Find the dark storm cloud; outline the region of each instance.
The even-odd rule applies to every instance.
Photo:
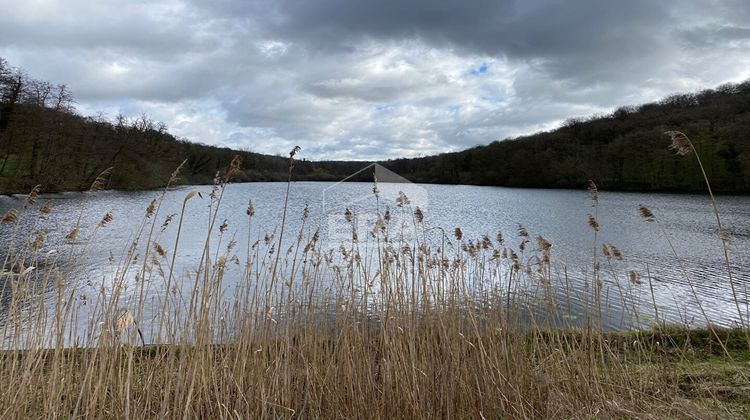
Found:
[[[364,159],[420,155],[464,148],[498,139],[553,127],[567,118],[611,110],[617,106],[653,100],[673,92],[699,89],[750,76],[750,7],[745,0],[683,1],[634,0],[625,2],[593,0],[565,1],[478,1],[415,0],[411,1],[279,0],[181,0],[131,1],[43,0],[26,3],[0,0],[0,35],[0,54],[36,77],[69,84],[78,97],[82,112],[146,113],[166,122],[176,134],[206,142],[276,154],[299,143],[311,158],[345,158]]]
[[[303,43],[311,50],[348,52],[363,40],[374,39],[394,41],[405,39],[417,39],[440,48],[451,48],[460,53],[528,60],[538,60],[556,76],[573,78],[582,73],[604,76],[605,69],[628,71],[632,66],[623,65],[658,48],[670,28],[669,22],[672,17],[671,2],[656,2],[649,0],[614,2],[596,0],[570,1],[500,1],[482,0],[466,2],[439,0],[356,2],[341,0],[306,1],[302,0],[267,1],[248,7],[248,11],[270,10],[275,19],[257,20],[265,32],[291,42]],[[219,7],[214,12],[233,10]]]

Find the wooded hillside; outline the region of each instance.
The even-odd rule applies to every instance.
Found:
[[[398,159],[385,165],[412,180],[421,182],[516,186],[523,187],[584,187],[588,179],[594,179],[601,189],[642,190],[705,191],[705,185],[695,158],[676,157],[668,147],[670,141],[663,131],[679,130],[688,134],[702,159],[708,176],[715,190],[726,192],[750,192],[750,80],[740,84],[731,84],[693,94],[672,95],[656,103],[621,108],[609,115],[593,117],[587,120],[570,120],[562,127],[553,131],[501,141],[463,151],[418,159]]]

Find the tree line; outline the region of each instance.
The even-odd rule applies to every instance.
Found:
[[[108,187],[122,189],[148,189],[163,186],[182,161],[188,160],[180,175],[179,182],[185,184],[199,184],[212,182],[217,172],[226,167],[235,155],[241,155],[243,162],[243,170],[238,177],[239,181],[285,180],[287,175],[286,158],[199,144],[169,134],[166,124],[153,120],[145,114],[135,118],[128,118],[120,114],[110,120],[100,115],[84,117],[76,113],[74,96],[66,85],[57,85],[31,78],[21,69],[12,67],[0,57],[0,193],[26,192],[40,184],[43,191],[85,190],[105,168],[114,167]],[[311,162],[301,161],[294,173],[304,179],[339,179]]]
[[[523,187],[583,188],[591,178],[603,189],[641,191],[704,191],[705,185],[696,159],[676,156],[668,147],[670,140],[663,132],[670,130],[683,131],[690,137],[704,164],[707,175],[714,189],[726,193],[750,193],[750,80],[737,84],[728,84],[696,93],[672,95],[657,102],[620,108],[607,115],[599,115],[586,119],[569,119],[559,129],[501,141],[455,153],[449,153],[417,159],[399,159],[385,163],[392,170],[416,182],[472,184]]]
[[[673,95],[658,102],[618,109],[611,114],[570,120],[556,130],[500,141],[462,151],[420,158],[387,160],[378,163],[414,182],[530,187],[582,188],[591,178],[603,189],[650,191],[701,191],[704,187],[694,159],[678,158],[666,148],[670,140],[662,133],[667,130],[682,130],[690,136],[703,160],[708,177],[717,191],[731,193],[750,193],[750,80],[696,93]],[[170,135],[166,125],[143,115],[137,118],[92,116],[82,116],[76,113],[74,96],[67,86],[34,79],[0,57],[0,193],[26,192],[40,184],[43,191],[84,190],[105,168],[114,167],[108,187],[123,189],[148,189],[163,186],[178,165],[187,159],[178,181],[185,184],[211,183],[218,171],[226,167],[235,155],[241,155],[243,165],[237,181],[286,181],[287,158],[200,144]],[[296,162],[294,180],[338,181],[360,170],[370,162],[348,161],[301,161]],[[363,172],[351,180],[372,181],[371,174]]]

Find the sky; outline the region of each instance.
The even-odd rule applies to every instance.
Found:
[[[421,156],[456,150],[557,127],[567,119],[610,112],[619,107],[657,100],[673,93],[696,91],[750,78],[750,0],[639,0],[617,1],[587,0],[475,0],[471,1],[411,0],[354,1],[350,0],[0,0],[0,55],[35,78],[70,86],[80,114],[136,117],[144,113],[166,124],[171,133],[194,141],[263,153],[285,155],[295,144],[302,147],[302,156],[311,159],[340,159],[363,160]]]

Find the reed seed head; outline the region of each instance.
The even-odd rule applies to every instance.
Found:
[[[667,131],[663,134],[670,136],[672,142],[669,148],[675,150],[677,154],[682,156],[687,155],[694,151],[693,145],[689,138],[683,133],[679,131]]]
[[[188,160],[189,159],[184,159],[171,175],[169,181],[170,185],[176,182],[178,178],[179,174],[183,167],[187,164]]]
[[[550,251],[552,244],[540,235],[540,236],[537,237],[537,241],[538,249],[546,253]]]
[[[18,219],[18,211],[15,209],[10,209],[0,220],[0,224],[8,224],[14,222]]]
[[[134,321],[133,317],[129,310],[125,310],[116,320],[114,324],[115,324],[115,329],[117,333],[121,333],[131,325]]]
[[[459,241],[461,241],[463,237],[463,233],[461,229],[458,227],[457,226],[454,230],[454,234],[455,238]]]
[[[593,215],[589,215],[588,218],[588,224],[593,230],[598,232],[600,228],[600,226],[598,222],[594,216]]]
[[[37,234],[37,235],[32,245],[32,249],[36,252],[37,252],[41,249],[46,236],[46,232],[44,230],[40,230]]]
[[[225,184],[229,182],[240,172],[241,162],[241,158],[239,155],[235,155],[231,161],[225,172],[224,176],[222,178],[222,184]]]
[[[65,239],[70,242],[71,242],[75,241],[78,236],[79,233],[79,229],[77,228],[73,228],[65,237]]]
[[[111,212],[107,212],[103,217],[99,224],[100,227],[102,227],[106,225],[112,221],[113,220],[113,216]]]
[[[588,183],[588,187],[587,189],[590,195],[592,202],[592,206],[595,206],[598,202],[598,189],[596,185],[593,180],[589,180]]]
[[[615,246],[610,244],[609,247],[613,257],[618,260],[622,260],[622,254],[620,250],[616,247]]]
[[[315,233],[313,234],[312,238],[305,247],[304,250],[305,253],[315,249],[315,246],[318,241],[320,237],[319,229],[316,229]]]
[[[289,169],[293,168],[294,164],[294,156],[301,151],[301,147],[300,146],[296,146],[289,152],[288,165]]]
[[[399,196],[396,200],[398,207],[403,207],[411,203],[410,202],[410,201],[403,191],[399,191]]]
[[[41,189],[41,185],[35,185],[37,186],[33,187],[29,194],[24,201],[23,206],[24,209],[34,205],[38,198],[38,195]]]
[[[155,246],[155,250],[159,256],[163,258],[166,257],[166,252],[162,246],[158,243],[155,243],[154,246]]]
[[[379,214],[378,214],[374,225],[372,231],[372,237],[376,237],[378,230],[385,232],[386,228],[386,225],[384,221]]]
[[[173,219],[176,215],[176,213],[174,213],[167,216],[161,227],[161,232],[164,232],[172,221]]]
[[[40,217],[43,217],[47,215],[51,212],[52,208],[52,204],[51,200],[47,200],[42,206],[39,211],[40,215]]]
[[[219,271],[223,271],[226,267],[226,265],[227,261],[225,256],[221,255],[217,260],[216,265],[216,269]]]
[[[414,210],[414,215],[417,221],[417,222],[422,223],[424,219],[424,215],[422,211],[419,207],[416,207],[415,212]]]
[[[353,219],[353,214],[349,208],[346,208],[344,215],[346,222],[351,223]]]
[[[212,186],[212,190],[209,196],[212,200],[216,198],[220,183],[221,183],[220,171],[217,171],[213,179]]]
[[[154,201],[153,199],[148,207],[147,207],[145,216],[147,217],[145,218],[149,218],[154,214],[156,206],[156,199],[154,199]]]
[[[109,167],[100,173],[91,185],[88,192],[96,192],[105,189],[109,178],[110,178],[113,167]]]
[[[629,271],[628,274],[629,281],[633,284],[638,285],[642,284],[641,283],[640,277],[638,273],[635,271]]]
[[[649,208],[642,204],[640,204],[639,207],[639,212],[642,218],[649,222],[656,220],[656,216],[654,214]]]
[[[255,215],[255,212],[252,200],[250,199],[249,198],[246,212],[246,214],[250,217],[251,217]]]
[[[186,196],[184,200],[184,204],[185,203],[197,195],[198,196],[202,199],[202,194],[197,190],[191,190]]]
[[[233,236],[227,244],[226,251],[227,254],[231,254],[232,249],[237,245],[237,241],[236,241]]]

